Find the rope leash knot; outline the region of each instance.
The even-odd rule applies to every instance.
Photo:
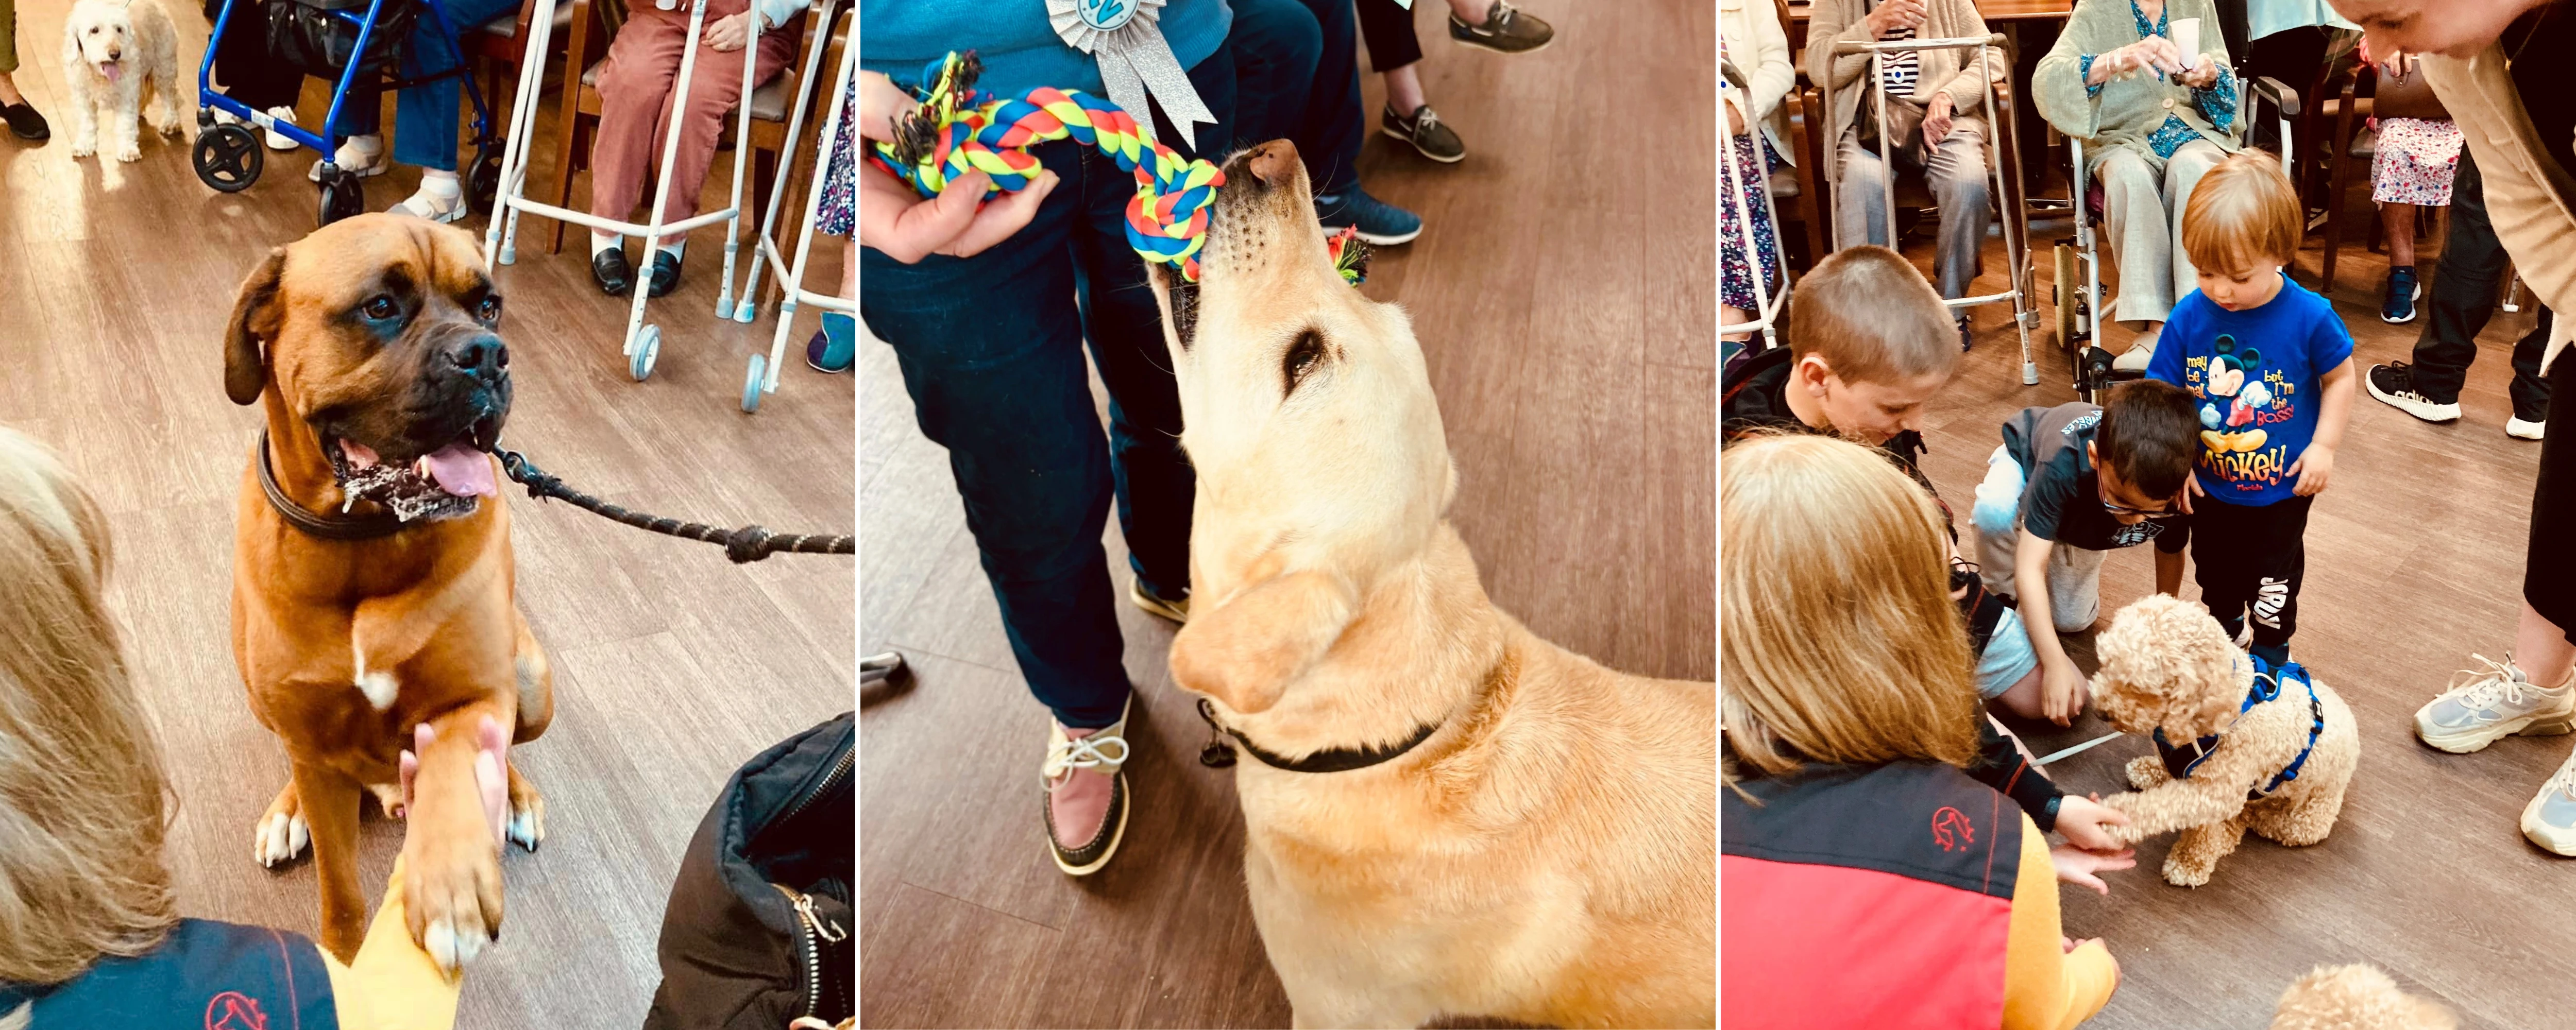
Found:
[[[1224,171],[1205,159],[1187,158],[1144,133],[1134,117],[1108,101],[1077,91],[1038,86],[1013,99],[994,97],[972,89],[983,68],[973,52],[953,53],[924,67],[921,86],[913,90],[921,105],[898,120],[895,141],[877,143],[870,159],[927,198],[939,196],[953,180],[979,170],[992,181],[988,194],[1022,190],[1042,174],[1042,162],[1029,151],[1038,144],[1067,138],[1101,151],[1134,176],[1137,188],[1126,209],[1125,230],[1130,245],[1148,262],[1172,266],[1187,283],[1199,281],[1199,258],[1217,189],[1225,185]],[[1347,229],[1332,247],[1338,273],[1355,286],[1364,276],[1366,251]]]
[[[854,535],[778,534],[756,524],[730,529],[640,513],[594,498],[566,486],[560,478],[544,472],[518,452],[497,449],[493,452],[501,461],[506,476],[525,487],[529,496],[540,501],[560,499],[623,524],[681,538],[723,544],[730,561],[740,564],[761,560],[774,553],[855,554]]]

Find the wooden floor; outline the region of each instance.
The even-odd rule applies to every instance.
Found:
[[[2211,884],[2196,890],[2167,886],[2158,875],[2171,835],[2141,845],[2138,869],[2107,875],[2111,896],[2063,890],[2065,933],[2104,938],[2122,965],[2123,986],[2091,1028],[2265,1026],[2283,989],[2318,964],[2368,961],[2386,968],[2405,988],[2442,999],[2472,1027],[2568,1026],[2558,969],[2576,945],[2576,865],[2527,845],[2518,830],[2518,813],[2569,751],[2571,738],[2509,738],[2474,756],[2437,753],[2412,737],[2411,713],[2441,690],[2473,650],[2501,660],[2516,628],[2528,512],[2540,445],[2505,437],[2510,347],[2536,317],[2527,297],[2520,314],[2499,313],[2482,336],[2457,423],[2430,426],[2361,393],[2329,489],[2317,499],[2306,538],[2309,557],[2293,654],[2345,697],[2357,716],[2364,753],[2333,836],[2311,849],[2287,849],[2254,837],[2221,864]],[[1979,313],[1976,348],[1927,416],[1925,469],[1946,499],[1963,512],[2012,411],[2074,399],[2047,331],[2034,335],[2043,384],[2020,386],[2016,340],[2000,307]],[[2365,252],[2353,231],[2331,296],[2355,338],[2358,365],[2408,359],[2423,321],[2392,327],[2376,317],[2386,256]],[[2125,790],[2120,766],[2153,744],[2129,737],[2049,769],[2070,793]],[[2104,615],[2153,590],[2148,547],[2114,553],[2103,570]],[[2073,728],[2013,723],[2038,755],[2110,732],[2090,712]],[[2003,289],[2003,248],[1990,239],[1987,278],[1975,292]],[[2311,235],[2296,278],[2315,289],[2321,236]],[[2090,635],[2070,639],[2069,653],[2091,671]],[[2435,238],[2426,238],[2419,259],[2429,285]],[[1906,253],[1928,268],[1930,244],[1918,240]],[[2044,291],[2052,265],[2045,249],[2036,255]],[[2063,226],[2034,230],[2039,241],[2070,234]],[[2125,348],[2128,332],[2114,328],[2110,350]],[[2359,188],[2349,217],[2368,217]]]
[[[57,41],[70,0],[20,0],[20,86],[55,124],[54,140],[36,147],[0,135],[0,418],[59,447],[112,515],[118,559],[112,598],[169,760],[179,805],[167,848],[185,915],[316,931],[318,903],[310,860],[269,872],[250,860],[249,831],[287,776],[281,748],[249,715],[227,641],[233,494],[260,417],[223,396],[220,339],[239,282],[266,251],[313,228],[315,189],[302,178],[312,153],[271,154],[265,178],[244,194],[218,195],[197,182],[182,144],[146,139],[139,164],[72,160]],[[729,773],[771,743],[853,706],[854,564],[845,559],[788,556],[737,568],[712,547],[634,532],[565,506],[517,501],[515,538],[520,602],[554,662],[557,711],[550,733],[511,755],[548,798],[550,836],[539,853],[507,855],[508,935],[466,981],[460,1026],[598,1028],[639,1025],[659,976],[653,949],[679,854]],[[651,381],[632,383],[617,350],[626,308],[591,287],[583,258],[522,245],[518,265],[499,270],[518,390],[507,442],[565,479],[621,504],[715,522],[846,532],[856,500],[853,384],[794,366],[756,417],[736,409],[746,354],[767,346],[773,321],[719,326],[712,318],[722,228],[698,232],[683,292],[654,309],[667,337]],[[363,831],[368,896],[376,897],[401,842],[401,826],[370,816]],[[206,33],[193,5],[170,4],[191,77]],[[369,206],[378,210],[410,194],[412,171],[371,180]],[[839,248],[820,249],[819,285],[839,275]],[[316,82],[302,109],[317,119],[326,99]],[[536,136],[551,155],[551,115]],[[551,183],[550,157],[531,179]]]
[[[1658,147],[1679,155],[1713,150],[1708,5],[1549,5],[1528,8],[1557,25],[1559,40],[1543,53],[1509,59],[1440,42],[1438,4],[1419,16],[1430,54],[1422,73],[1433,101],[1471,149],[1461,165],[1434,165],[1373,132],[1359,166],[1370,192],[1423,214],[1430,228],[1415,243],[1380,250],[1366,294],[1406,304],[1425,351],[1462,481],[1450,514],[1474,551],[1493,599],[1540,634],[1623,670],[1670,677],[1713,678],[1714,456],[1711,207],[1704,179],[1566,158],[1632,149],[1638,109],[1616,97],[1660,97]],[[863,1021],[871,1027],[1286,1026],[1290,1012],[1248,914],[1241,872],[1242,826],[1229,774],[1196,764],[1205,731],[1163,667],[1172,627],[1119,602],[1129,672],[1140,690],[1131,728],[1134,816],[1117,859],[1091,878],[1065,878],[1046,857],[1036,773],[1049,716],[1028,695],[1009,652],[942,450],[921,438],[889,349],[872,343],[862,350],[863,646],[902,651],[919,674],[909,689],[863,702]],[[1109,553],[1124,558],[1112,521]],[[1370,118],[1381,104],[1370,75]]]

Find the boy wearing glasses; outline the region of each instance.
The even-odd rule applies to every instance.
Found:
[[[2177,303],[2148,377],[2182,387],[2195,398],[2202,446],[2190,487],[2191,549],[2196,579],[2208,608],[2244,647],[2249,611],[2251,653],[2275,667],[2286,663],[2304,565],[2303,536],[2313,498],[2327,486],[2358,388],[2349,333],[2329,302],[2286,277],[2304,228],[2302,205],[2275,157],[2251,151],[2229,157],[2202,178],[2182,216],[2182,240],[2198,272],[2197,289]]]
[[[2187,510],[2182,499],[2199,443],[2192,395],[2166,382],[2143,380],[2114,388],[2100,406],[2080,402],[2025,409],[2006,421],[1973,509],[1987,590],[2016,598],[2027,650],[1992,641],[1980,659],[1979,682],[2005,685],[1988,699],[2018,716],[2069,725],[2088,699],[2085,678],[2064,651],[2056,635],[2085,631],[2099,616],[2099,572],[2107,551],[2155,541],[2157,591],[2178,594],[2189,529],[2173,519]],[[1987,664],[2013,664],[1990,678]]]

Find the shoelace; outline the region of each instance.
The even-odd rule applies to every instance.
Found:
[[[1481,26],[1470,26],[1470,30],[1492,35],[1500,35],[1507,32],[1516,9],[1502,0],[1497,0],[1489,11],[1486,23]]]
[[[1129,745],[1122,737],[1103,732],[1080,738],[1069,738],[1052,746],[1042,769],[1042,777],[1049,782],[1048,790],[1052,791],[1071,770],[1086,769],[1115,772],[1129,756]],[[1104,747],[1115,751],[1114,758]]]
[[[2543,787],[2543,794],[2553,789],[2565,793],[2572,800],[2576,800],[2576,756],[2571,756],[2570,760],[2564,762]]]
[[[2518,677],[2510,662],[2510,657],[2504,662],[2487,659],[2481,654],[2472,654],[2472,660],[2485,666],[2485,670],[2463,669],[2455,673],[2453,686],[2445,691],[2445,696],[2457,693],[2464,708],[2475,711],[2491,710],[2499,701],[2519,704],[2524,698],[2526,689],[2532,686]],[[2459,684],[2458,676],[2476,677],[2465,686]]]
[[[1439,115],[1426,104],[1420,111],[1415,124],[1414,132],[1418,135],[1428,132],[1440,124]]]

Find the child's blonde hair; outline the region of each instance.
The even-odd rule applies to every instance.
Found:
[[[2302,206],[2276,155],[2249,148],[2226,158],[2197,181],[2183,214],[2182,243],[2194,266],[2212,273],[2237,271],[2252,268],[2257,260],[2269,260],[2286,268],[2293,265],[2304,227]]]
[[[1721,710],[1732,758],[1722,775],[1732,784],[1741,762],[1752,776],[1786,774],[1805,762],[1875,764],[1911,758],[1966,765],[1978,749],[1978,699],[1964,628],[1952,597],[1942,520],[1930,496],[1883,455],[1862,445],[1822,436],[1778,435],[1746,440],[1725,450],[1720,478]]]
[[[102,597],[111,554],[105,514],[50,451],[21,433],[0,426],[0,981],[47,984],[70,980],[103,955],[134,956],[157,946],[178,915],[162,851],[169,808],[167,780],[152,726],[129,680],[112,615]]]
[[[1891,383],[1937,373],[1946,377],[1956,368],[1959,352],[1955,320],[1939,294],[1913,265],[1887,247],[1864,245],[1842,249],[1825,258],[1798,282],[1790,306],[1789,347],[1797,359],[1820,354],[1835,375],[1846,382]]]

